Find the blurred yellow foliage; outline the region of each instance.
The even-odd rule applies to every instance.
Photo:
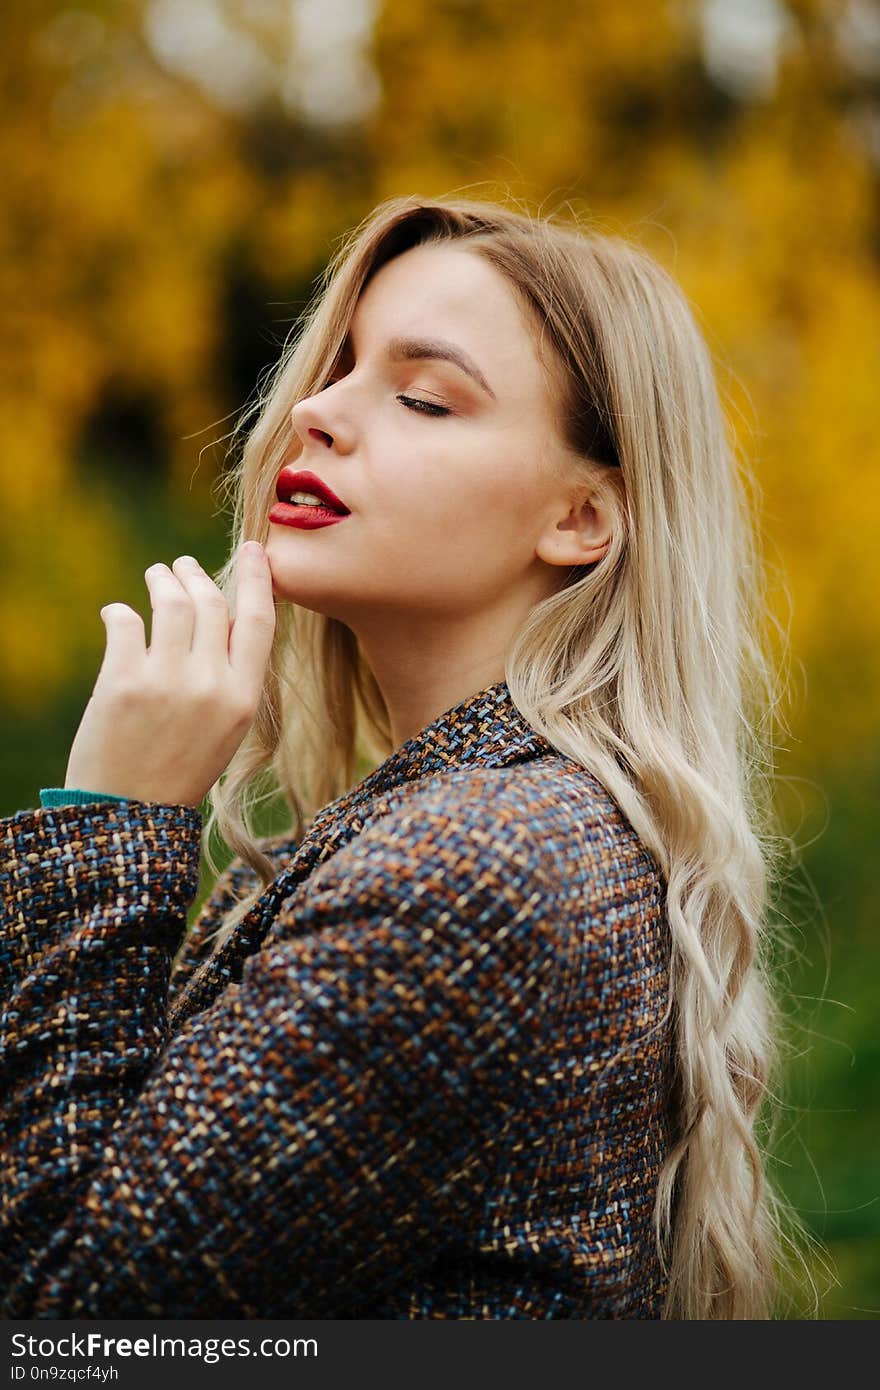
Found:
[[[163,64],[148,42],[147,3],[65,5],[57,0],[5,8],[0,62],[5,106],[0,138],[4,212],[0,224],[0,283],[7,325],[0,347],[0,490],[10,536],[0,614],[0,695],[21,710],[53,699],[126,566],[120,519],[78,474],[78,444],[100,401],[122,390],[154,401],[174,498],[186,502],[207,430],[241,408],[220,371],[237,325],[229,285],[242,268],[262,290],[266,356],[276,353],[340,238],[376,202],[392,193],[471,191],[477,196],[513,196],[540,212],[570,208],[601,228],[641,240],[681,281],[709,338],[732,420],[760,481],[769,559],[785,568],[793,609],[793,647],[810,674],[807,706],[796,713],[801,737],[855,747],[876,728],[880,625],[874,572],[878,535],[877,381],[880,358],[876,152],[863,134],[877,83],[846,67],[834,35],[846,9],[832,0],[793,3],[771,93],[747,98],[722,90],[708,73],[703,44],[708,6],[690,2],[532,4],[530,0],[384,0],[367,48],[382,97],[361,121],[335,131],[310,127],[271,97],[233,110]],[[269,59],[281,53],[291,20],[281,5],[256,24],[247,7],[220,6],[227,26],[239,26]],[[199,507],[210,479],[199,476]]]

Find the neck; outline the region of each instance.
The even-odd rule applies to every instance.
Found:
[[[388,709],[394,749],[422,730],[441,714],[476,692],[502,680],[505,675],[506,643],[499,643],[497,631],[489,624],[475,622],[465,634],[461,629],[469,624],[456,624],[456,632],[450,632],[448,622],[442,627],[421,621],[416,624],[411,621],[394,629],[386,623],[377,632],[367,628],[354,628],[364,656],[377,681]]]
[[[392,740],[395,749],[463,699],[505,678],[506,659],[516,637],[535,605],[556,590],[547,586],[546,567],[542,566],[525,586],[508,585],[494,601],[472,611],[444,612],[364,609],[343,619],[356,636],[362,653],[381,690],[389,715]]]

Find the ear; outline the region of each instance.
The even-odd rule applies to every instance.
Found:
[[[562,507],[548,523],[537,539],[535,548],[537,556],[548,564],[567,566],[579,566],[591,564],[603,558],[610,544],[612,533],[612,511],[602,492],[594,486],[582,487],[574,495],[569,494],[567,511],[563,500]]]

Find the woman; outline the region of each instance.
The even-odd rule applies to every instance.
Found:
[[[763,651],[754,540],[706,348],[682,293],[649,256],[625,242],[475,200],[394,198],[378,207],[336,257],[318,302],[280,362],[236,471],[234,537],[259,537],[266,554],[239,551],[214,582],[186,557],[147,572],[153,615],[150,651],[137,613],[110,604],[105,662],[71,751],[65,786],[5,822],[4,908],[6,1316],[762,1318],[773,1314],[781,1222],[754,1130],[775,1056],[775,1017],[760,950],[772,861],[767,778],[772,671]],[[182,941],[198,875],[203,798],[235,857]],[[290,833],[256,841],[251,818],[255,786],[270,769],[292,808]],[[357,781],[358,758],[379,764]]]

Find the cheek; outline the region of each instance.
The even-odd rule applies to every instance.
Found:
[[[397,549],[403,544],[423,545],[434,540],[446,542],[484,525],[493,504],[492,488],[472,472],[463,468],[460,460],[450,463],[449,456],[438,452],[436,456],[425,454],[383,478],[381,492],[376,493],[372,519],[378,531]]]
[[[527,546],[537,512],[541,490],[532,457],[523,457],[522,440],[512,437],[469,446],[465,438],[451,443],[432,441],[402,452],[395,449],[384,452],[374,474],[375,486],[368,488],[371,534],[385,538],[395,551],[411,544],[471,545],[496,538],[499,545]]]
[[[484,452],[469,458],[460,456],[451,460],[447,452],[432,459],[421,459],[417,469],[401,480],[395,493],[410,516],[429,522],[434,518],[483,525],[490,517],[506,529],[520,527],[535,511],[535,486],[525,466],[506,459],[487,458]]]
[[[389,562],[392,554],[409,570],[420,569],[423,575],[443,573],[448,583],[456,574],[471,583],[505,574],[513,577],[528,565],[534,554],[534,520],[538,510],[534,491],[512,476],[509,469],[488,471],[483,463],[474,465],[474,471],[463,477],[460,468],[453,472],[446,464],[446,476],[439,483],[425,479],[398,495],[382,521],[383,540],[379,548]]]

